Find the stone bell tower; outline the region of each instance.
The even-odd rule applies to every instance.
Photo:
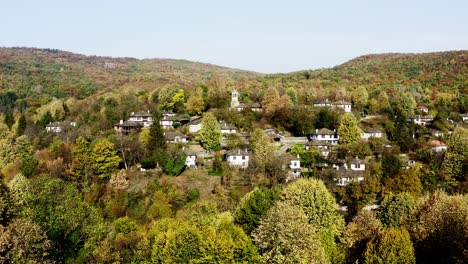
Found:
[[[235,88],[232,92],[231,104],[231,108],[235,108],[239,106],[239,101],[238,97],[239,95],[237,90]]]

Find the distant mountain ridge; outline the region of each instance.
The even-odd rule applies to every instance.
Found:
[[[188,87],[192,87],[217,77],[227,78],[235,80],[248,80],[249,82],[280,83],[284,86],[307,89],[313,85],[327,89],[342,88],[351,90],[358,86],[364,86],[369,90],[389,87],[404,86],[419,92],[426,92],[432,89],[444,91],[468,93],[468,50],[412,54],[391,53],[366,55],[358,57],[332,68],[266,75],[250,71],[235,69],[204,63],[171,59],[143,59],[88,56],[52,49],[22,48],[0,48],[0,90],[14,90],[20,94],[35,95],[45,94],[55,97],[72,97],[83,98],[95,93],[112,91],[116,89],[128,89],[138,91],[142,89],[153,89],[166,84],[176,84]]]
[[[259,73],[229,68],[206,63],[194,62],[186,60],[166,59],[144,59],[89,56],[53,49],[21,48],[0,48],[0,90],[15,90],[21,93],[42,92],[58,97],[70,95],[80,97],[85,97],[99,90],[115,89],[123,86],[138,89],[152,88],[169,83],[175,83],[181,85],[194,85],[210,79],[216,76],[227,77],[234,79],[249,78],[256,78],[263,75]]]

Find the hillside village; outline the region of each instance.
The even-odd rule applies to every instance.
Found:
[[[387,246],[408,254],[419,263],[462,263],[466,260],[468,168],[468,55],[466,51],[426,54],[389,54],[364,56],[330,69],[267,75],[184,61],[123,59],[85,56],[54,50],[0,48],[0,174],[0,238],[5,234],[8,248],[14,248],[15,229],[30,234],[42,246],[35,249],[44,259],[70,263],[150,263],[189,263],[188,259],[197,259],[198,263],[222,263],[221,259],[230,259],[232,263],[269,263],[270,237],[285,236],[282,254],[290,258],[301,254],[322,263],[360,263],[369,256],[369,250],[391,240],[400,241]],[[0,245],[0,261],[11,252]]]

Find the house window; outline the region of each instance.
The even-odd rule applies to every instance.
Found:
[[[232,159],[235,160],[236,160],[236,156],[233,156]]]
[[[242,156],[242,160],[245,160],[245,156]]]

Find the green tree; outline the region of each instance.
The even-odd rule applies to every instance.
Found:
[[[379,236],[383,229],[382,223],[380,222],[375,213],[375,212],[367,210],[361,210],[353,219],[348,225],[342,236],[342,240],[345,245],[348,249],[346,259],[347,263],[364,263],[364,252],[369,241],[375,237]]]
[[[442,165],[442,169],[444,184],[447,190],[451,191],[463,188],[456,188],[460,185],[465,187],[464,188],[468,188],[468,178],[467,174],[468,166],[468,129],[461,127],[457,127],[452,134],[449,139],[447,143],[447,148]],[[463,190],[466,192],[467,190]]]
[[[466,249],[468,233],[468,202],[467,195],[456,195],[450,196],[443,192],[436,192],[429,196],[419,199],[416,204],[410,215],[402,224],[410,233],[415,246],[417,261],[423,263],[467,263],[468,257],[466,254]]]
[[[121,158],[117,154],[113,143],[112,143],[106,139],[100,139],[93,145],[91,153],[92,164],[92,168],[96,174],[101,178],[105,178],[110,177],[110,174],[117,169],[120,162],[121,162]]]
[[[251,142],[252,148],[256,158],[259,163],[264,164],[269,163],[274,157],[276,149],[274,145],[272,143],[270,138],[266,133],[265,131],[259,128],[256,128],[253,132],[251,136]]]
[[[191,115],[198,115],[202,114],[202,113],[205,108],[205,106],[204,101],[202,95],[192,95],[187,101],[186,106],[187,112]]]
[[[265,263],[328,263],[326,256],[318,235],[316,227],[309,223],[309,219],[300,206],[296,205],[292,205],[284,202],[277,202],[267,213],[253,233],[254,240]]]
[[[31,155],[25,156],[27,157],[22,158],[20,165],[20,170],[23,175],[27,177],[31,177],[34,173],[38,165],[38,161]]]
[[[368,244],[364,256],[365,260],[364,263],[375,264],[414,264],[416,261],[414,250],[408,231],[406,229],[388,228],[383,231],[379,236],[373,238]]]
[[[336,211],[337,205],[334,198],[321,181],[313,179],[300,179],[284,187],[280,200],[291,206],[298,206],[304,210],[310,224],[317,229],[322,245],[325,249],[326,254],[328,258],[332,258],[337,248],[335,241],[341,234],[344,228],[344,218]]]
[[[184,89],[179,89],[174,95],[169,105],[170,109],[172,109],[176,112],[183,112],[184,105],[185,99]]]
[[[80,192],[73,186],[57,178],[52,178],[47,176],[34,178],[30,180],[23,177],[15,177],[15,182],[10,185],[12,199],[19,208],[18,214],[29,218],[40,226],[47,234],[47,236],[53,244],[51,255],[57,259],[62,259],[66,262],[76,263],[75,261],[80,258],[80,254],[86,254],[94,249],[97,244],[107,233],[105,223],[97,210],[82,199]]]
[[[4,184],[3,179],[0,179],[0,225],[6,226],[7,224],[11,219],[15,210],[13,201],[12,200],[10,196],[10,192],[7,186]]]
[[[91,153],[90,146],[88,141],[82,137],[76,138],[76,142],[71,151],[72,156],[72,160],[70,166],[69,173],[73,178],[79,182],[84,181],[82,180],[87,180],[91,173],[91,159],[90,155]]]
[[[387,227],[400,227],[402,220],[407,219],[412,211],[416,204],[415,198],[411,194],[404,192],[395,194],[391,193],[387,194],[384,198],[379,208],[378,215],[382,223]]]
[[[147,149],[148,151],[151,155],[155,155],[157,150],[161,150],[166,148],[166,139],[165,139],[163,130],[160,124],[160,117],[158,113],[154,114],[153,115],[153,124],[150,126],[149,131],[149,140],[147,145]]]
[[[205,149],[213,149],[218,146],[220,145],[222,137],[220,126],[215,116],[210,112],[204,114],[202,123],[202,127],[200,131],[199,132],[199,136],[201,143]]]
[[[363,86],[359,86],[353,91],[352,96],[352,100],[354,107],[361,111],[364,109],[368,102],[368,94],[367,89]]]
[[[16,134],[19,136],[23,135],[26,129],[27,125],[27,123],[25,115],[22,113],[18,121],[18,125],[16,130]]]
[[[2,243],[0,246],[0,262],[5,263],[54,263],[50,258],[50,252],[52,249],[52,244],[45,233],[39,225],[28,219],[15,219],[6,227],[0,226],[0,240]]]
[[[358,141],[361,137],[361,132],[362,132],[358,125],[356,118],[350,113],[345,113],[341,118],[340,123],[338,127],[337,132],[339,136],[339,141],[343,144],[347,144],[352,143]]]
[[[261,219],[265,214],[274,204],[279,198],[279,189],[266,189],[256,188],[244,196],[241,200],[234,213],[234,218],[235,222],[243,228],[246,234],[250,234],[254,229],[258,227]]]
[[[14,118],[13,113],[12,111],[9,111],[5,113],[4,123],[8,126],[9,130],[13,126],[15,122]]]
[[[232,217],[228,212],[222,213],[218,213],[215,203],[210,202],[197,203],[194,207],[180,211],[175,219],[165,218],[158,221],[154,224],[152,229],[149,233],[149,240],[152,241],[152,248],[151,259],[153,263],[192,263],[196,264],[207,263],[259,263],[259,259],[258,254],[249,237],[244,233],[242,229],[234,224]]]

